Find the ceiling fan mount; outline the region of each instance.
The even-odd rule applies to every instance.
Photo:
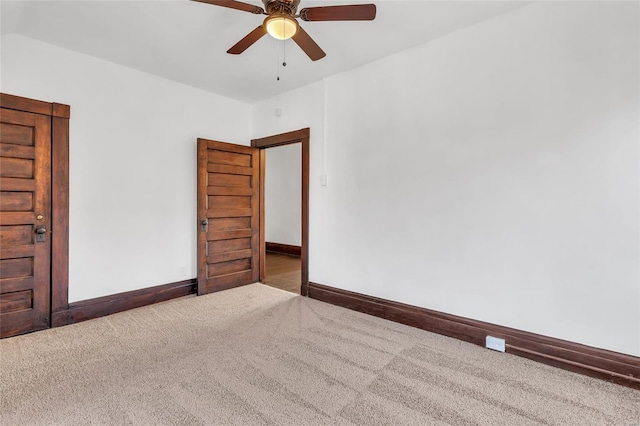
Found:
[[[290,1],[284,0],[262,0],[265,7],[266,13],[270,15],[273,14],[287,14],[295,16],[300,0],[294,0]]]
[[[233,0],[192,0],[198,2],[230,8],[260,15],[268,15],[261,26],[256,28],[226,52],[232,54],[239,54],[243,52],[267,33],[278,39],[283,40],[290,38],[314,61],[318,60],[326,56],[324,52],[297,22],[297,17],[306,22],[317,21],[367,21],[375,19],[377,7],[373,4],[330,6],[303,8],[298,13],[299,0],[262,0],[265,8]]]

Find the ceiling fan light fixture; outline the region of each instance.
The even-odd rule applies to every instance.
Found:
[[[292,16],[284,14],[275,14],[267,17],[264,22],[264,28],[271,36],[279,40],[286,40],[294,36],[298,29],[298,23]]]

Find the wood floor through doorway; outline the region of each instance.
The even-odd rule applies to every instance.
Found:
[[[284,255],[276,253],[266,253],[266,278],[264,284],[300,295],[301,277],[301,260],[299,257]]]

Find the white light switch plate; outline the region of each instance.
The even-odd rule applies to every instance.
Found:
[[[320,185],[323,186],[327,186],[327,176],[326,174],[322,174],[321,176],[320,174]]]

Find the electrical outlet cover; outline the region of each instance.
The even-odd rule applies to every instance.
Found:
[[[505,340],[491,336],[486,336],[486,348],[501,352],[505,352]]]

